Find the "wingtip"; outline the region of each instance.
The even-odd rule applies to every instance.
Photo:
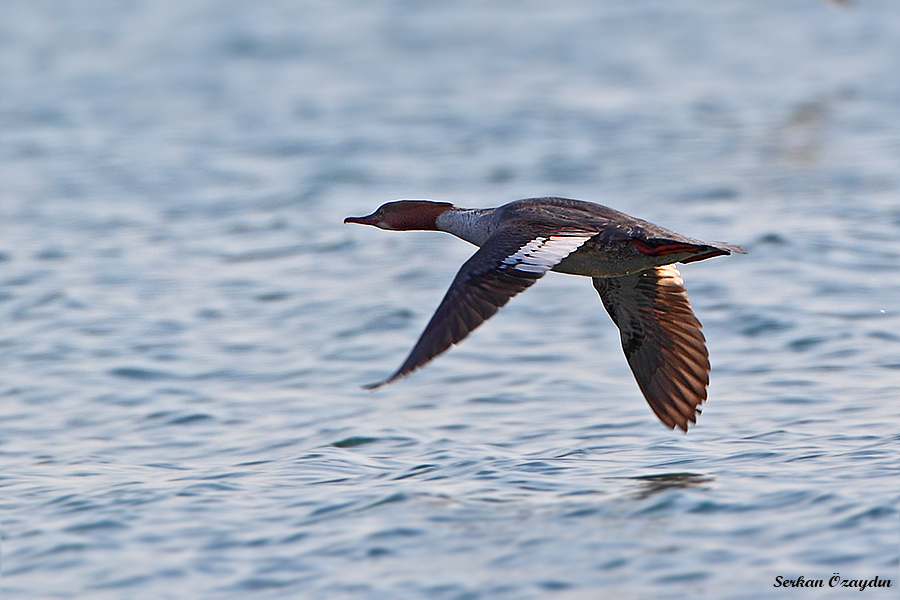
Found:
[[[681,431],[682,434],[687,434],[689,429],[688,420],[683,418],[674,418],[672,415],[665,412],[661,413],[657,411],[652,403],[651,406],[662,425],[671,431]],[[695,418],[692,422],[696,424]]]
[[[383,386],[391,383],[403,375],[401,373],[397,373],[386,379],[372,383],[361,385],[362,389],[370,390],[374,390]]]

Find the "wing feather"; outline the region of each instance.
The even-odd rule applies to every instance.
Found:
[[[625,276],[610,278],[594,278],[593,282],[607,311],[619,329],[625,356],[641,390],[656,415],[670,428],[677,426],[687,432],[688,422],[695,423],[702,403],[706,400],[710,366],[704,338],[700,324],[693,312],[680,275],[675,265],[666,265]]]
[[[514,296],[528,288],[548,271],[597,233],[589,231],[554,232],[543,235],[530,235],[502,229],[489,239],[461,268],[427,326],[406,360],[394,374],[384,381],[365,387],[374,388],[393,381],[419,368],[463,339],[472,331],[493,315]]]

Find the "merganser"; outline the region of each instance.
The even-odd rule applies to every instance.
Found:
[[[390,230],[434,230],[448,232],[481,248],[462,266],[438,308],[405,362],[386,380],[363,387],[371,389],[392,382],[416,370],[460,341],[515,296],[550,271],[591,277],[604,307],[619,329],[624,354],[642,392],[657,417],[671,429],[677,426],[686,432],[706,400],[710,366],[701,325],[692,311],[676,262],[687,263],[733,253],[747,253],[741,246],[696,240],[598,204],[578,200],[550,197],[515,201],[493,209],[460,209],[449,203],[424,200],[401,200],[384,204],[369,216],[345,218],[344,223],[358,223]]]

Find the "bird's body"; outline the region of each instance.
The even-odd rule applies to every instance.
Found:
[[[706,400],[709,366],[705,341],[689,303],[680,275],[672,263],[685,263],[744,250],[738,246],[696,240],[600,205],[562,198],[541,198],[516,201],[493,209],[463,209],[441,202],[403,200],[386,204],[367,217],[348,217],[345,222],[367,224],[390,230],[424,229],[446,231],[481,248],[459,270],[445,297],[406,361],[394,375],[373,388],[412,372],[465,337],[515,295],[527,288],[549,270],[590,277],[607,311],[620,330],[624,352],[641,389],[657,416],[668,426],[687,430],[687,421],[695,422],[698,406]]]

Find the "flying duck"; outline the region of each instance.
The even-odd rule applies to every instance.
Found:
[[[669,428],[679,427],[685,432],[701,411],[700,405],[707,400],[710,364],[701,325],[693,312],[680,274],[674,263],[687,263],[745,251],[741,246],[696,240],[598,204],[578,200],[549,197],[514,201],[496,208],[464,209],[445,202],[405,200],[386,203],[369,216],[345,218],[344,223],[359,223],[389,230],[434,230],[446,232],[480,247],[460,269],[425,330],[401,367],[385,380],[365,387],[374,389],[411,373],[466,337],[512,298],[550,271],[590,277],[605,308],[619,330],[625,356],[643,394],[655,414]]]

